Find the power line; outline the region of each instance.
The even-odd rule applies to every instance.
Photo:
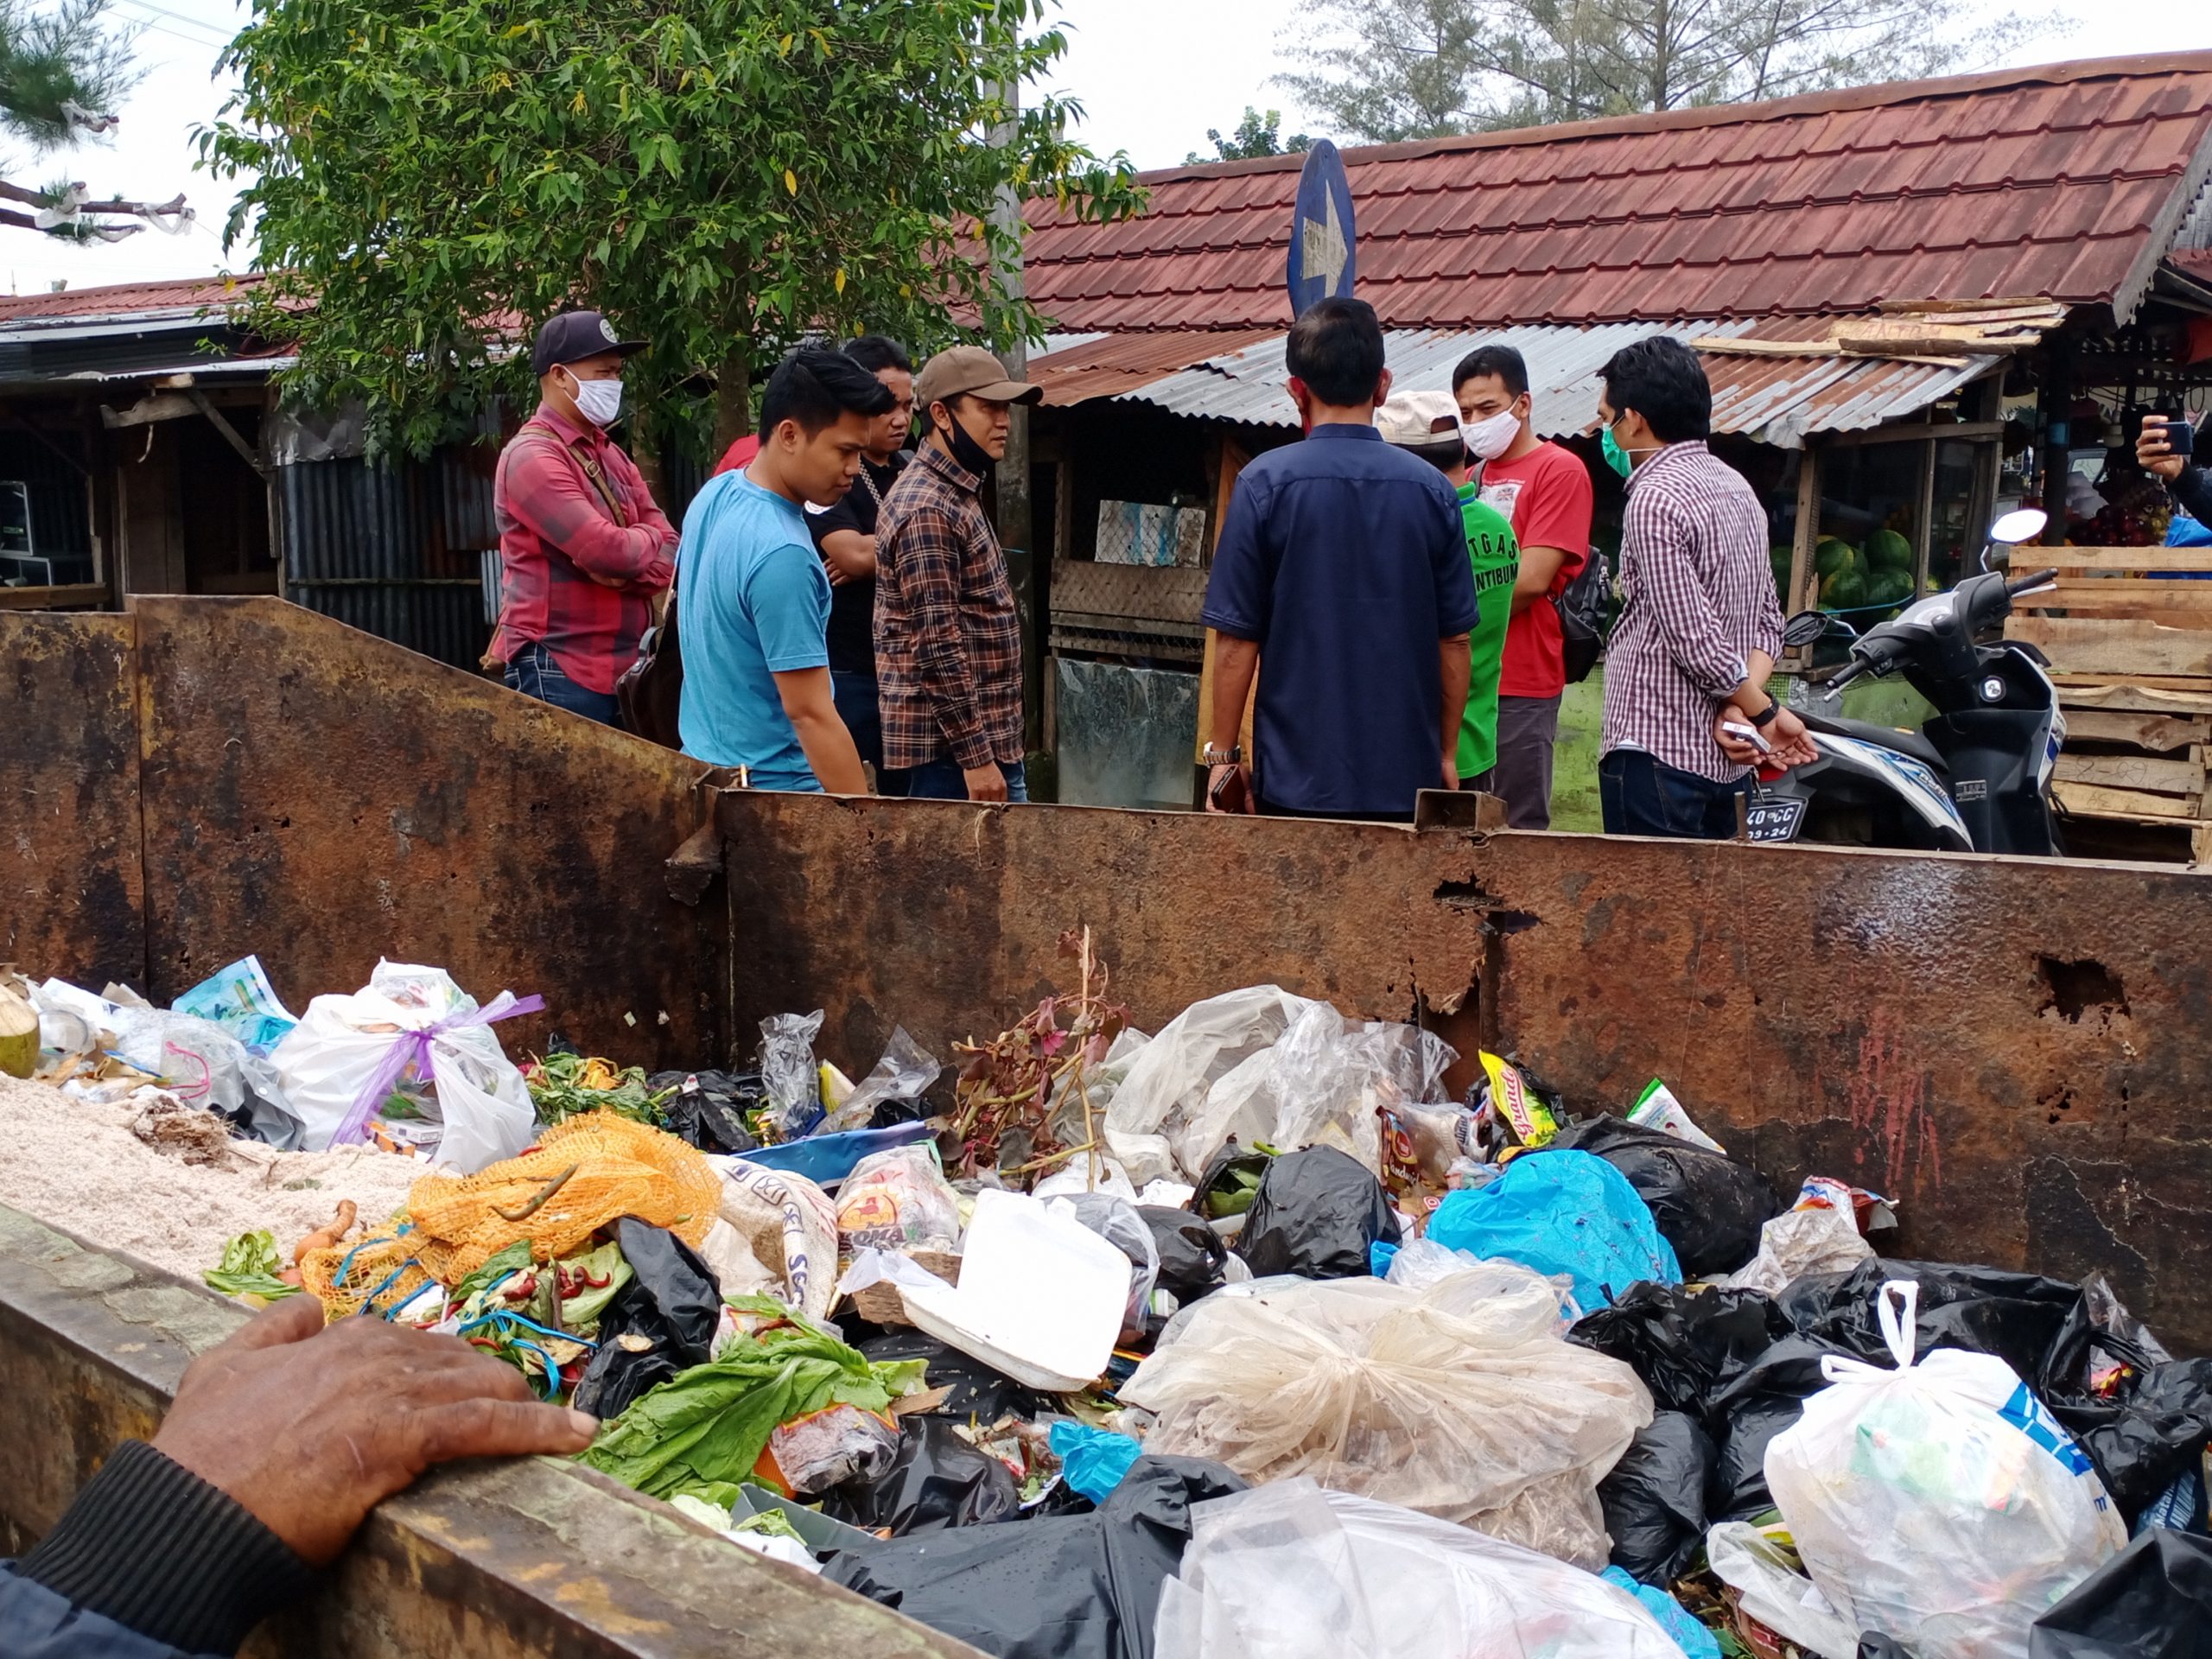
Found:
[[[219,33],[219,27],[149,3],[149,0],[117,0],[120,4],[204,31],[199,34],[186,33],[152,17],[130,17],[126,20],[140,27],[156,31],[191,44],[220,48],[228,44],[232,36]]]

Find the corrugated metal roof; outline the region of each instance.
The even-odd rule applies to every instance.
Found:
[[[63,289],[60,291],[0,297],[0,325],[43,319],[96,318],[109,321],[138,320],[155,315],[202,315],[219,312],[245,298],[265,279],[251,274],[238,276],[175,279]]]
[[[2212,52],[2091,61],[1346,152],[1358,224],[1359,290],[1395,327],[1443,327],[1847,313],[1887,300],[2038,296],[2132,313],[2177,220],[2168,209],[2201,187],[2212,160]],[[1148,173],[1149,211],[1125,224],[1084,223],[1046,200],[1030,203],[1024,275],[1029,297],[1061,327],[1137,331],[1287,326],[1283,263],[1300,156]]]
[[[1051,388],[1046,402],[1063,406],[1101,397],[1144,401],[1179,415],[1236,423],[1295,427],[1298,416],[1284,388],[1286,334],[1275,332],[1225,351],[1222,333],[1194,331],[1174,335],[1124,334],[1032,358],[1031,375]],[[1714,393],[1714,429],[1786,447],[1800,447],[1806,434],[1864,429],[1917,412],[1986,372],[1999,359],[1976,356],[1942,365],[1875,358],[1753,356],[1708,352],[1703,359]],[[1466,353],[1482,345],[1509,345],[1522,353],[1530,377],[1533,420],[1541,435],[1556,437],[1583,430],[1594,417],[1600,367],[1619,347],[1660,332],[1687,340],[1705,335],[1734,338],[1770,331],[1745,320],[1709,320],[1658,327],[1647,323],[1617,323],[1585,328],[1541,325],[1484,331],[1392,330],[1387,334],[1387,358],[1396,390],[1450,390],[1452,371]]]

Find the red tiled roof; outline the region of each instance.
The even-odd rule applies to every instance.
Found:
[[[0,324],[36,319],[92,319],[168,312],[193,315],[217,312],[245,296],[264,279],[256,274],[229,277],[199,277],[67,289],[60,291],[0,297]]]
[[[1359,290],[1395,327],[1851,313],[1886,300],[2040,296],[2131,312],[2212,157],[2212,52],[2106,60],[1345,152],[1358,226]],[[1287,326],[1283,264],[1300,156],[1147,173],[1152,205],[1141,219],[1118,225],[1080,224],[1048,200],[1030,202],[1025,268],[1028,296],[1064,330],[1160,330]]]

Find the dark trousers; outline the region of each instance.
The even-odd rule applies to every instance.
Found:
[[[1599,761],[1599,778],[1604,830],[1606,834],[1683,838],[1729,839],[1738,833],[1737,800],[1748,793],[1748,778],[1725,784],[1665,765],[1645,751],[1616,748]]]
[[[1411,810],[1400,813],[1363,813],[1334,810],[1306,810],[1290,808],[1261,799],[1255,802],[1257,815],[1313,820],[1409,824],[1414,821],[1414,813]]]
[[[1473,779],[1462,779],[1462,787],[1478,789],[1502,798],[1506,804],[1508,828],[1546,830],[1550,826],[1550,805],[1560,697],[1539,698],[1500,696],[1497,737],[1497,759],[1493,768]]]
[[[527,643],[505,666],[505,684],[524,695],[611,727],[621,726],[619,700],[614,694],[596,692],[571,680],[542,642]]]
[[[922,766],[888,775],[902,785],[895,791],[887,788],[881,792],[906,794],[917,798],[964,800],[969,798],[963,769],[950,756],[941,756]],[[998,762],[1007,783],[1008,803],[1021,804],[1028,800],[1024,762]]]
[[[875,675],[832,669],[833,698],[837,713],[855,741],[861,760],[874,770],[879,796],[903,796],[907,793],[906,772],[889,772],[884,767],[878,681]]]

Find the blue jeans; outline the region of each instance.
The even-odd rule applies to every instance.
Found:
[[[833,698],[837,713],[852,736],[861,760],[875,771],[877,794],[894,797],[906,794],[906,772],[887,772],[883,764],[878,679],[873,675],[832,669]]]
[[[922,766],[889,775],[906,783],[902,792],[917,798],[965,800],[969,798],[963,769],[950,756],[942,756]],[[1024,762],[998,763],[1006,779],[1008,803],[1025,803],[1028,800]]]
[[[575,682],[560,667],[553,655],[541,641],[526,644],[505,666],[505,684],[524,695],[608,726],[620,728],[620,702],[614,694],[596,692]]]
[[[1603,827],[1605,834],[1726,840],[1738,834],[1736,800],[1748,792],[1747,779],[1725,784],[1665,765],[1645,751],[1617,748],[1601,758],[1599,771]]]

